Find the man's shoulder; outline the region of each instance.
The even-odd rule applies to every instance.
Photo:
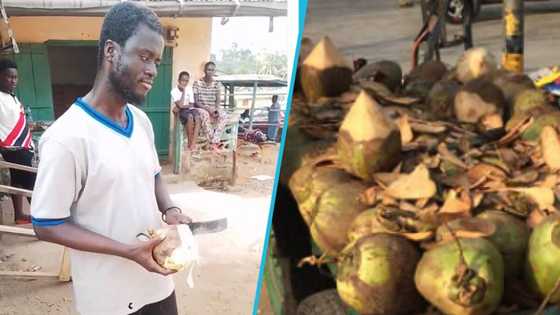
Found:
[[[18,104],[20,103],[18,98],[16,96],[0,91],[0,102],[4,104]]]
[[[41,137],[41,142],[48,140],[53,140],[67,146],[73,145],[76,141],[80,142],[87,134],[86,129],[84,126],[84,119],[82,119],[82,112],[76,106],[72,105],[49,127],[48,127]]]
[[[133,116],[135,126],[138,123],[140,125],[144,128],[152,128],[150,119],[149,118],[147,114],[142,110],[136,106],[131,104],[127,105]]]

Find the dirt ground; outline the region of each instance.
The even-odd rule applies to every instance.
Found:
[[[219,314],[246,315],[252,312],[253,303],[268,215],[278,149],[279,145],[268,145],[259,150],[245,147],[240,149],[238,161],[238,177],[234,186],[226,187],[219,185],[209,189],[203,189],[194,182],[206,179],[200,174],[209,173],[222,168],[209,165],[202,160],[192,165],[197,168],[191,176],[179,177],[170,174],[171,165],[164,165],[163,173],[173,199],[195,220],[203,220],[228,217],[228,228],[225,232],[197,236],[200,250],[200,262],[194,273],[194,288],[188,288],[186,284],[186,274],[180,272],[174,276],[180,314]],[[78,314],[73,308],[71,283],[63,283],[52,280],[9,279],[0,277],[0,315],[7,315]],[[58,272],[62,250],[59,246],[38,241],[32,238],[4,235],[0,240],[0,270],[48,272]],[[1,204],[5,208],[10,208],[11,202],[8,198]],[[223,167],[227,175],[228,167]],[[263,177],[251,178],[259,175]]]

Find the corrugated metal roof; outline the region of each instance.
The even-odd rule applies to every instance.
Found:
[[[132,0],[141,2],[151,8],[161,17],[219,17],[242,16],[287,16],[287,1],[256,0],[188,0],[178,1],[160,0],[144,1]],[[122,1],[120,0],[1,0],[9,16],[104,16],[111,6]]]
[[[242,74],[238,75],[225,75],[217,76],[215,79],[225,85],[232,85],[238,87],[253,87],[256,82],[259,87],[280,87],[287,86],[287,81],[273,75]]]

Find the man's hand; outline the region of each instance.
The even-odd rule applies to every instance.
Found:
[[[178,106],[173,106],[172,112],[175,114],[176,114],[180,111],[179,110]]]
[[[184,224],[191,223],[192,219],[186,215],[185,215],[181,213],[176,209],[171,209],[166,212],[165,217],[165,222],[170,225]]]
[[[162,267],[154,260],[153,255],[153,248],[163,241],[163,238],[155,238],[148,241],[142,242],[137,243],[139,244],[132,245],[132,247],[127,258],[131,259],[143,267],[148,271],[158,273],[162,275],[168,275],[176,272],[175,271],[166,269]]]

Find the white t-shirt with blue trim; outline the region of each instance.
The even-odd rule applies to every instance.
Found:
[[[137,242],[136,235],[150,228],[160,228],[162,223],[155,196],[155,175],[161,171],[154,143],[153,128],[146,114],[132,105],[126,105],[127,127],[123,128],[98,112],[79,98],[41,137],[39,146],[40,160],[31,208],[33,224],[41,226],[55,225],[70,221],[86,229],[126,244]],[[135,262],[114,256],[71,250],[71,265],[76,308],[83,315],[130,314],[148,304],[162,300],[169,296],[174,289],[172,278],[149,272]]]

